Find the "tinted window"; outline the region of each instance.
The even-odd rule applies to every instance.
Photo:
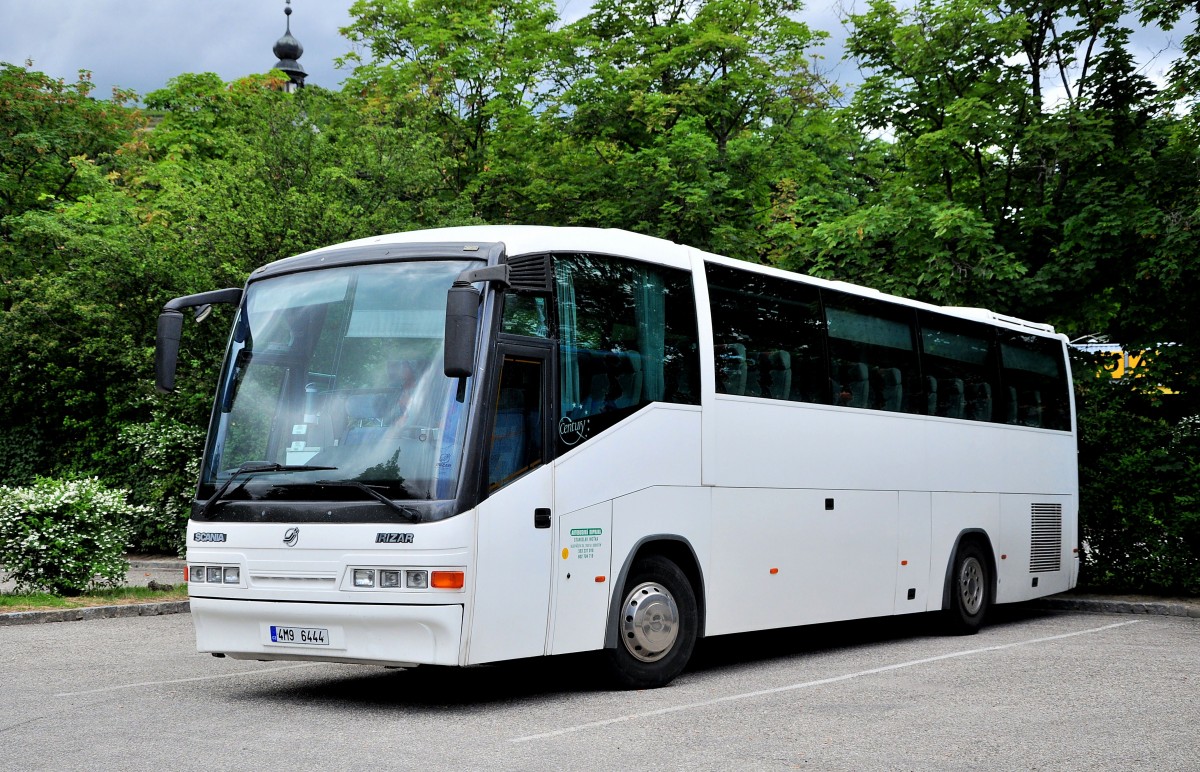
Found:
[[[708,263],[706,270],[713,321],[716,362],[716,389],[721,393],[799,401],[828,403],[830,399],[829,380],[825,362],[824,333],[818,289],[808,285]]]
[[[504,301],[501,332],[510,334],[543,338],[550,336],[548,300],[545,296],[525,295],[509,292],[504,297]]]
[[[504,358],[497,395],[488,470],[489,491],[502,486],[540,464],[542,460],[542,361],[513,356]]]
[[[696,314],[690,273],[618,258],[584,255],[559,255],[554,259],[557,299],[560,398],[559,449],[566,450],[636,411],[653,401],[699,404],[699,374]]]
[[[919,373],[913,330],[915,315],[914,310],[862,297],[827,290],[822,292],[828,326],[831,382],[835,404],[891,411],[923,413],[928,402]]]
[[[922,367],[925,402],[923,414],[982,421],[999,420],[1001,398],[995,348],[995,333],[992,327],[921,311]]]
[[[1061,430],[1071,430],[1069,391],[1061,341],[1054,339],[1000,330],[1002,371],[1001,375],[1004,407],[1003,421],[1013,424]]]

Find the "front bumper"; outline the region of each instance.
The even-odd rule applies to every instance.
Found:
[[[198,651],[222,654],[235,659],[320,661],[405,667],[420,664],[459,665],[463,615],[463,605],[419,605],[340,603],[274,602],[191,597],[191,614],[196,630]],[[328,630],[328,645],[271,642],[271,626]]]

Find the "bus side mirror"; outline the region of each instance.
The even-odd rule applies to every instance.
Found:
[[[182,312],[177,310],[168,310],[159,315],[157,330],[157,338],[155,354],[156,386],[159,392],[166,393],[174,390],[175,374],[182,330],[183,318]]]
[[[196,315],[197,321],[201,321],[211,313],[211,305],[215,303],[236,305],[240,303],[243,293],[242,288],[230,288],[196,294],[173,299],[165,305],[158,320],[155,356],[156,387],[159,392],[166,393],[174,391],[175,375],[183,323],[183,308],[198,308]]]
[[[456,281],[448,291],[446,317],[444,363],[444,371],[447,376],[453,378],[464,378],[472,375],[476,348],[480,294],[470,283],[463,281]]]

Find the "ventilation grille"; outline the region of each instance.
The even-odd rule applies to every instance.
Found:
[[[506,261],[510,269],[509,283],[514,289],[533,292],[548,292],[552,289],[550,263],[549,254],[532,254],[508,257]]]
[[[1061,570],[1062,510],[1062,504],[1034,503],[1031,507],[1031,530],[1030,573],[1051,572]]]

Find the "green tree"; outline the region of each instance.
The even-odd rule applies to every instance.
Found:
[[[460,218],[433,193],[440,184],[439,141],[381,122],[378,110],[349,96],[314,88],[287,95],[277,75],[257,76],[225,84],[212,75],[188,75],[146,98],[159,115],[156,129],[133,138],[119,149],[120,164],[105,166],[84,158],[73,159],[74,200],[9,218],[8,250],[40,269],[7,281],[10,303],[0,314],[0,356],[15,364],[0,374],[0,430],[9,441],[0,444],[0,481],[23,484],[36,475],[100,475],[112,484],[131,490],[135,501],[157,507],[157,519],[136,532],[160,548],[184,513],[175,494],[151,482],[193,478],[187,467],[199,455],[198,434],[178,429],[206,425],[213,381],[230,319],[225,308],[212,323],[186,328],[176,393],[165,397],[153,393],[152,371],[155,319],[164,302],[174,296],[243,283],[250,270],[267,262],[316,247],[381,232],[444,224]]]
[[[469,190],[484,167],[492,142],[499,133],[515,131],[538,98],[538,86],[555,40],[552,29],[558,17],[550,0],[474,0],[470,2],[443,2],[439,0],[359,0],[349,10],[354,21],[342,31],[351,42],[362,45],[367,57],[352,52],[341,63],[356,65],[345,88],[375,103],[395,128],[421,131],[440,140],[444,154],[444,195],[453,198]]]
[[[0,239],[6,234],[3,224],[5,218],[32,209],[48,209],[58,202],[72,200],[78,191],[76,158],[106,159],[130,138],[139,125],[137,113],[123,105],[133,94],[117,91],[112,102],[91,99],[92,85],[89,72],[81,71],[79,80],[70,84],[30,69],[0,62]]]
[[[586,17],[563,29],[545,108],[539,114],[535,134],[521,139],[539,149],[532,164],[516,153],[519,164],[498,159],[485,178],[504,182],[491,188],[513,191],[510,209],[526,221],[624,227],[755,260],[773,258],[767,237],[775,198],[820,177],[832,125],[820,112],[830,95],[827,85],[811,71],[808,58],[819,36],[792,17],[799,4],[782,0],[710,0],[698,3],[657,0],[614,2],[601,0]]]
[[[1123,296],[1131,292],[1148,255],[1160,246],[1148,224],[1177,209],[1154,194],[1157,176],[1176,173],[1159,160],[1172,141],[1178,119],[1158,101],[1154,86],[1139,74],[1130,54],[1121,6],[1066,2],[1036,4],[929,0],[902,8],[880,0],[855,17],[848,48],[871,73],[855,95],[852,111],[863,131],[882,136],[892,171],[881,178],[862,209],[823,224],[814,234],[813,265],[820,273],[838,269],[894,291],[950,302],[989,303],[1009,313],[1050,320],[1078,334],[1122,325]]]

